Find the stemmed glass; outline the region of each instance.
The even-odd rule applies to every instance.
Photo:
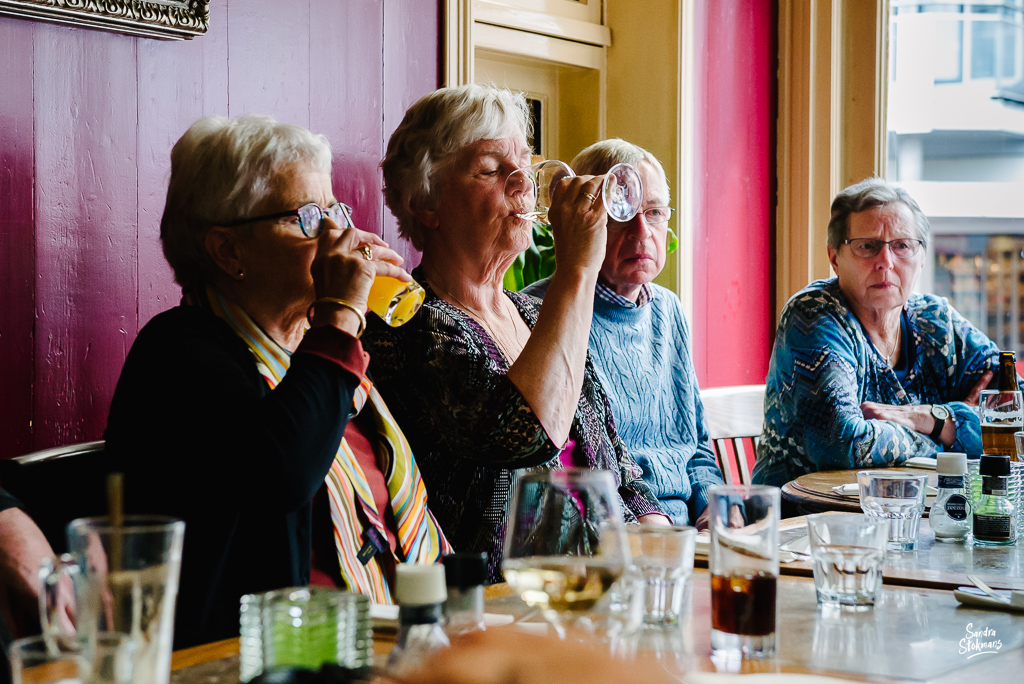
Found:
[[[614,480],[610,472],[571,468],[527,473],[520,477],[511,506],[504,552],[503,571],[507,581],[529,605],[538,608],[563,639],[623,574],[629,558],[629,548]]]
[[[559,181],[576,175],[568,165],[561,161],[547,160],[517,170],[509,175],[504,186],[506,206],[520,218],[550,226],[548,217],[554,185]],[[641,176],[631,164],[620,163],[610,168],[602,184],[601,198],[606,211],[611,218],[619,222],[630,221],[638,212],[642,203],[643,191]]]

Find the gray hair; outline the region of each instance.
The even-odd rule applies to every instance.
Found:
[[[901,187],[877,177],[872,177],[844,189],[837,194],[831,205],[831,215],[827,232],[827,245],[837,251],[849,234],[849,219],[851,214],[899,202],[909,209],[914,218],[918,236],[927,248],[930,242],[930,223],[916,201]]]
[[[480,140],[501,139],[518,134],[528,139],[532,130],[530,111],[524,96],[503,88],[475,83],[456,87],[442,88],[421,98],[408,109],[402,121],[390,138],[382,164],[385,202],[397,219],[400,234],[411,241],[418,250],[423,248],[423,226],[416,217],[414,208],[434,209],[439,198],[440,176],[463,148]]]
[[[643,161],[648,162],[657,170],[668,192],[667,176],[659,160],[650,152],[639,146],[618,138],[612,138],[595,143],[587,147],[575,156],[570,165],[577,174],[584,175],[600,175],[608,172],[611,167],[619,163],[628,163],[636,167]]]
[[[207,116],[196,121],[172,148],[170,181],[160,231],[164,255],[174,271],[176,282],[185,288],[198,284],[216,269],[205,247],[205,239],[209,228],[251,216],[257,205],[273,192],[275,178],[291,165],[310,164],[320,172],[330,173],[332,155],[327,139],[299,126],[280,123],[268,116],[249,115],[234,119],[218,116]]]

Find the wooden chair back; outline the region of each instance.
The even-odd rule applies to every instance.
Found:
[[[105,454],[105,441],[96,441],[37,451],[7,460],[0,460],[0,484],[23,503],[26,513],[34,520],[58,555],[66,549],[65,526],[75,518],[106,514],[106,476],[108,469]]]
[[[701,396],[707,428],[714,447],[717,460],[727,484],[749,484],[751,480],[751,465],[756,456],[756,447],[762,431],[764,412],[765,385],[743,385],[701,389]]]

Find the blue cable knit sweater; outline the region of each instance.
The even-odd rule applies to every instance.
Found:
[[[650,283],[652,299],[646,305],[626,307],[596,296],[589,345],[594,364],[610,401],[617,431],[631,454],[643,470],[643,477],[675,524],[692,524],[708,505],[707,487],[724,482],[711,448],[690,351],[689,328],[677,298],[665,288]],[[550,278],[526,287],[524,292],[541,298],[546,292]]]

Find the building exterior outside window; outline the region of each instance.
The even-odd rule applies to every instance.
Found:
[[[956,308],[1004,349],[1024,352],[1024,0],[978,0],[961,3],[927,3],[891,0],[890,7],[887,177],[904,185],[931,220],[934,243],[919,289],[946,296]]]

